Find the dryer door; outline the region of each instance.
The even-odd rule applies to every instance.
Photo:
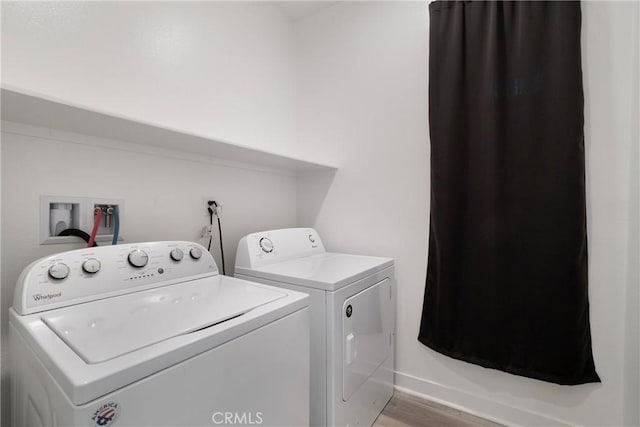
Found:
[[[391,351],[393,318],[391,283],[391,279],[387,278],[379,282],[345,300],[342,313],[343,353],[343,400],[347,401],[354,392],[368,379],[387,358]]]

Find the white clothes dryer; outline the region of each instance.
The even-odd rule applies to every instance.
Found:
[[[12,427],[62,426],[127,426],[306,425],[309,420],[309,299],[306,294],[219,275],[215,262],[206,249],[195,243],[174,241],[96,247],[67,252],[43,258],[26,267],[18,280],[10,320]]]
[[[316,231],[310,228],[294,228],[253,233],[242,238],[238,246],[235,269],[235,277],[259,282],[290,290],[305,292],[311,295],[311,426],[371,426],[393,394],[395,302],[394,265],[393,259],[326,252],[321,240]]]

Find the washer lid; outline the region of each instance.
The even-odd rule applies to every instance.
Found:
[[[232,283],[205,278],[189,282],[168,286],[83,304],[42,316],[42,320],[77,354],[87,363],[92,364],[100,363],[168,339],[208,327],[239,316],[257,307],[284,297],[286,293],[273,289],[268,289],[240,281]]]
[[[332,291],[354,282],[393,265],[393,259],[387,258],[365,256],[326,252],[320,254],[303,257],[250,269],[236,267],[236,274],[243,274],[251,277],[268,279],[301,286]]]

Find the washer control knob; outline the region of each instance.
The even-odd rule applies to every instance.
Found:
[[[101,268],[101,264],[99,260],[94,258],[91,258],[86,260],[82,263],[82,267],[83,271],[90,274],[94,274],[98,272]]]
[[[181,261],[183,258],[184,254],[182,250],[178,248],[173,248],[175,249],[171,250],[170,255],[171,259],[175,261]]]
[[[148,257],[147,253],[139,249],[135,249],[129,253],[128,258],[128,263],[134,267],[140,268],[146,265],[148,261]]]
[[[56,280],[61,280],[67,278],[70,272],[69,268],[66,264],[62,263],[56,263],[49,267],[48,272],[50,277]]]
[[[260,248],[266,253],[270,253],[273,251],[274,247],[273,242],[268,238],[265,237],[260,239],[259,244]]]
[[[202,254],[201,248],[195,247],[190,250],[190,256],[195,260],[197,260],[201,258]]]

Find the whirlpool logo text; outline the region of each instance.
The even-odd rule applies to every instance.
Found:
[[[39,301],[48,300],[59,297],[61,296],[62,292],[57,292],[59,293],[51,294],[43,294],[39,293],[37,294],[33,294],[32,296],[35,301]]]

